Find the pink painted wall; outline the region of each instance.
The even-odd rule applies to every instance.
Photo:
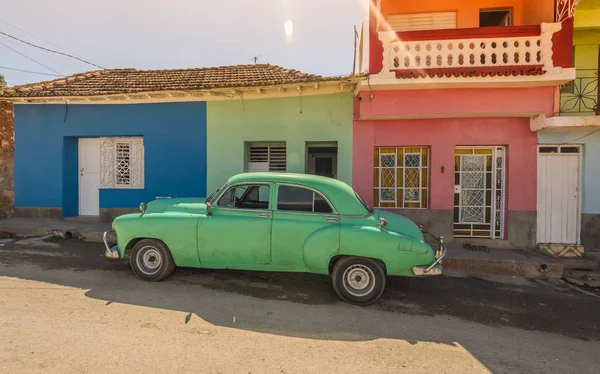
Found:
[[[365,90],[360,92],[359,113],[359,118],[370,117],[389,118],[395,116],[431,116],[432,114],[442,116],[455,116],[486,115],[491,117],[522,116],[533,113],[545,113],[547,117],[551,117],[553,112],[554,94],[554,87],[546,87],[520,88],[471,88],[404,90],[390,91],[372,91]],[[373,99],[369,98],[372,92]]]
[[[494,145],[507,147],[507,202],[509,211],[536,211],[537,163],[537,138],[536,133],[529,131],[529,118],[447,118],[443,119],[397,120],[354,120],[353,141],[353,187],[372,204],[373,202],[373,171],[374,163],[373,146],[430,146],[430,209],[439,210],[452,210],[454,205],[454,151],[456,146]],[[441,172],[441,166],[445,166],[445,173]],[[431,105],[430,110],[438,109]],[[444,96],[450,101],[451,96]],[[419,91],[408,91],[414,94]]]

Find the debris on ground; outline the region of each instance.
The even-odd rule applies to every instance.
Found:
[[[12,233],[5,231],[0,231],[0,239],[10,239],[15,238],[15,235]]]
[[[574,270],[564,272],[563,279],[568,282],[575,285],[580,286],[595,288],[600,288],[600,271]]]
[[[489,252],[490,250],[487,246],[481,245],[474,245],[465,243],[464,245],[463,243],[463,247],[465,250],[478,251]]]

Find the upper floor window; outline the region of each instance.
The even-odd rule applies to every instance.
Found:
[[[142,137],[104,137],[100,138],[101,148],[101,188],[144,188],[144,145]]]
[[[285,172],[287,168],[286,149],[286,143],[249,143],[248,146],[247,163],[246,168],[248,172]]]
[[[508,8],[509,9],[481,9],[479,15],[479,26],[482,27],[505,26],[512,26],[512,9]]]
[[[456,12],[434,12],[432,13],[416,13],[392,15],[387,17],[387,21],[391,29],[397,32],[423,30],[448,29],[457,28],[457,21]]]
[[[278,188],[278,198],[277,209],[285,211],[294,211],[320,213],[331,213],[334,211],[323,196],[318,193],[306,188],[285,185]]]

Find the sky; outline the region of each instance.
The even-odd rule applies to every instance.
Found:
[[[270,63],[319,75],[342,75],[352,73],[354,46],[353,25],[360,26],[360,0],[51,0],[0,0],[0,31],[40,46],[71,54],[105,68],[167,69],[246,64],[254,64],[254,57],[258,57],[258,63]],[[8,70],[6,67],[52,74],[68,75],[99,69],[82,62],[40,50],[0,34],[0,73],[11,86],[59,78],[58,77]]]

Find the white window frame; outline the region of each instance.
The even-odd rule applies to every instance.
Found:
[[[285,142],[277,142],[261,143],[249,142],[247,145],[247,158],[245,168],[247,172],[287,172],[287,147]],[[266,160],[263,155],[253,155],[253,148],[267,148]],[[282,159],[282,150],[283,148],[284,155]]]
[[[379,150],[377,158],[379,158],[377,166],[374,166],[374,171],[377,175],[378,185],[374,186],[374,192],[377,193],[376,208],[417,209],[428,209],[430,201],[429,197],[430,179],[429,171],[430,161],[430,147],[426,146],[403,146],[401,147],[374,147]],[[419,155],[419,165],[415,167],[419,169],[418,182],[418,187],[406,187],[406,174],[405,157],[408,155]],[[405,200],[406,195],[403,195],[403,204],[398,205],[398,193],[405,193],[406,189],[419,189],[418,200]],[[383,169],[393,169],[394,186],[382,186]],[[393,167],[382,167],[382,156],[393,156],[395,161]],[[383,199],[383,190],[394,190],[394,199]],[[398,179],[397,177],[399,168],[402,170],[402,185],[398,185]],[[402,149],[403,158],[401,166],[398,162],[398,150]],[[427,176],[427,185],[423,185],[423,175],[425,172]],[[424,148],[427,153],[426,165],[424,164],[423,153]],[[423,204],[422,194],[427,193],[426,204]],[[407,152],[407,149],[414,149],[419,148],[419,152]],[[382,152],[385,149],[394,149],[394,153]],[[406,206],[406,204],[418,204],[418,207]],[[393,206],[388,205],[393,204]]]
[[[101,149],[101,188],[110,189],[143,189],[145,183],[144,172],[145,174],[144,161],[144,143],[142,137],[100,137]],[[119,183],[118,172],[119,174],[119,166],[117,160],[118,156],[117,145],[125,143],[129,145],[129,183]]]

